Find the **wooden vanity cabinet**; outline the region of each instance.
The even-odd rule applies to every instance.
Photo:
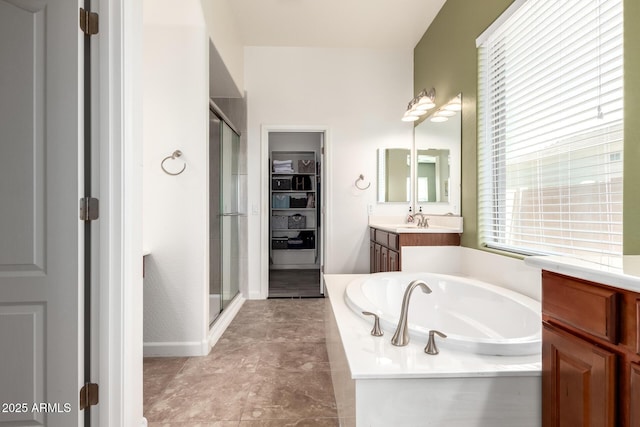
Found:
[[[370,273],[393,271],[401,271],[401,248],[405,246],[460,246],[460,234],[454,233],[395,233],[370,227]]]
[[[543,270],[542,281],[542,310],[543,328],[542,363],[542,400],[543,426],[583,426],[636,427],[640,425],[640,294]]]

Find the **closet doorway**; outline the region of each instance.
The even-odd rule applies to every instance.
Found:
[[[323,290],[321,277],[324,227],[323,220],[323,164],[324,132],[300,131],[269,131],[268,136],[269,178],[269,206],[268,243],[269,263],[268,298],[302,298],[323,297]]]

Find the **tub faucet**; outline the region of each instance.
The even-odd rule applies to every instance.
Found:
[[[410,298],[413,291],[416,287],[420,287],[423,292],[428,294],[432,292],[431,290],[425,282],[421,280],[413,280],[407,287],[405,291],[402,303],[400,317],[396,330],[391,341],[392,345],[397,346],[405,346],[409,343],[408,324],[408,313]]]
[[[429,218],[425,217],[423,213],[416,213],[414,216],[415,219],[418,219],[419,216],[420,218],[417,223],[417,226],[423,228],[428,228],[429,226],[428,222]]]

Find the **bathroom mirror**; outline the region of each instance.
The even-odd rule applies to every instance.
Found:
[[[436,214],[452,213],[456,215],[460,215],[461,143],[461,94],[434,112],[414,128],[414,183],[414,198],[416,211],[422,207],[425,212]]]
[[[416,203],[435,202],[449,202],[450,157],[450,149],[425,149],[416,151]]]
[[[378,203],[401,202],[405,203],[410,201],[411,195],[411,150],[399,148],[378,149],[377,176],[378,174],[378,199]]]

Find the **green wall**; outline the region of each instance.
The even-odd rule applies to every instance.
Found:
[[[640,119],[640,54],[640,27],[638,23],[640,19],[640,2],[636,0],[624,0],[624,19],[625,23],[624,36],[625,53],[624,58],[625,94],[624,171],[623,243],[625,255],[640,254]]]
[[[447,0],[439,13],[414,50],[414,92],[434,87],[436,91],[436,105],[441,106],[456,95],[462,93],[463,106],[462,137],[462,196],[461,207],[464,220],[463,246],[478,248],[477,209],[477,132],[476,109],[477,79],[477,51],[474,40],[512,3],[512,0],[484,0],[480,1],[458,0]],[[640,25],[625,25],[625,138],[624,165],[625,169],[624,204],[624,254],[640,254],[640,163],[640,100]],[[625,22],[636,23],[640,18],[640,0],[624,0]]]

